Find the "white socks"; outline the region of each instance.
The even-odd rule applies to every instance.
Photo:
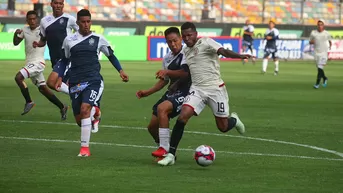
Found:
[[[262,71],[265,72],[266,72],[268,64],[268,59],[263,59],[263,66]]]
[[[89,144],[91,132],[92,126],[91,122],[91,118],[89,117],[90,118],[82,119],[81,120],[81,147],[89,147]]]
[[[262,68],[263,66],[262,71],[265,72],[267,71],[268,62],[268,59],[263,59],[263,64]],[[278,72],[279,70],[279,61],[277,60],[278,61],[274,61],[275,67],[275,71]]]
[[[274,62],[275,66],[275,72],[278,72],[279,70],[279,61],[278,60]]]
[[[57,90],[60,92],[62,92],[68,95],[69,95],[69,89],[68,85],[66,85],[63,81],[61,85],[61,87]]]
[[[94,106],[91,108],[91,112],[90,115],[91,121],[94,121],[95,118],[94,117],[95,112],[96,114],[96,110]]]
[[[169,147],[170,133],[169,128],[159,128],[159,133],[160,147],[162,147],[167,151],[169,151]]]

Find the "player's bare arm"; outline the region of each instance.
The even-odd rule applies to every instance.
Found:
[[[218,49],[217,53],[226,57],[227,58],[232,58],[247,59],[251,58],[251,55],[242,55],[227,49],[221,48],[219,49]]]
[[[166,76],[170,77],[175,78],[187,77],[188,76],[188,72],[184,71],[186,70],[181,69],[179,70],[160,70],[156,72],[156,78],[158,78],[162,79]]]
[[[166,86],[169,82],[169,79],[168,81],[163,79],[159,79],[159,80],[154,86],[149,89],[145,90],[139,90],[136,94],[136,95],[138,99],[149,96],[150,95],[160,90]]]
[[[20,42],[24,39],[19,37],[18,38],[18,34],[21,34],[23,31],[20,29],[18,29],[14,32],[13,41],[14,46],[16,46],[20,44]]]
[[[331,50],[332,45],[332,41],[331,40],[327,41],[329,42],[329,50]]]

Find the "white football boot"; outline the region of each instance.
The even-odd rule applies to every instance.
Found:
[[[233,112],[232,114],[231,112],[231,117],[237,118],[236,119],[236,125],[235,127],[240,134],[244,134],[245,132],[245,127],[244,125],[238,116],[237,113]]]
[[[163,166],[174,165],[175,163],[175,156],[173,154],[169,153],[163,158],[163,159],[157,162],[158,164]]]

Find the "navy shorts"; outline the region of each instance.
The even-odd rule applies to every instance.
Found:
[[[70,61],[67,67],[66,65],[66,68],[64,72],[64,74],[62,78],[62,80],[65,84],[67,82],[69,78],[68,73],[68,71],[71,66],[71,62]],[[59,65],[54,65],[53,68],[53,72],[54,72],[58,73],[59,71]]]
[[[167,100],[171,102],[173,106],[173,110],[168,116],[170,119],[176,117],[180,112],[185,98],[188,94],[188,91],[176,91],[176,92],[172,94],[168,94],[169,92],[168,90],[156,103],[153,107],[152,109],[153,111],[153,115],[157,116],[157,109],[158,105]]]
[[[262,58],[268,58],[270,54],[271,56],[272,54],[272,58],[275,59],[278,57],[277,53],[277,49],[275,48],[276,49],[272,48],[265,48],[264,53],[264,57]]]
[[[91,106],[95,106],[100,107],[100,102],[104,88],[104,84],[102,80],[100,81],[85,82],[78,84],[70,85],[69,89],[69,93],[72,103],[72,107],[74,115],[78,115],[80,114],[81,104],[83,103],[87,103],[91,105]]]

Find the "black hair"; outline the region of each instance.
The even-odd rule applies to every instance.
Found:
[[[165,37],[170,34],[173,33],[174,33],[179,36],[180,36],[180,30],[176,27],[170,27],[164,31],[164,33]]]
[[[85,9],[81,9],[81,10],[77,12],[77,19],[78,21],[80,17],[87,16],[91,17],[91,12],[90,14],[89,10]]]
[[[181,30],[192,29],[194,31],[196,31],[196,28],[194,24],[190,22],[185,22],[183,25],[182,23]]]
[[[38,17],[38,15],[36,11],[32,10],[31,10],[27,12],[26,17],[27,19],[29,15],[36,15],[34,16]]]

